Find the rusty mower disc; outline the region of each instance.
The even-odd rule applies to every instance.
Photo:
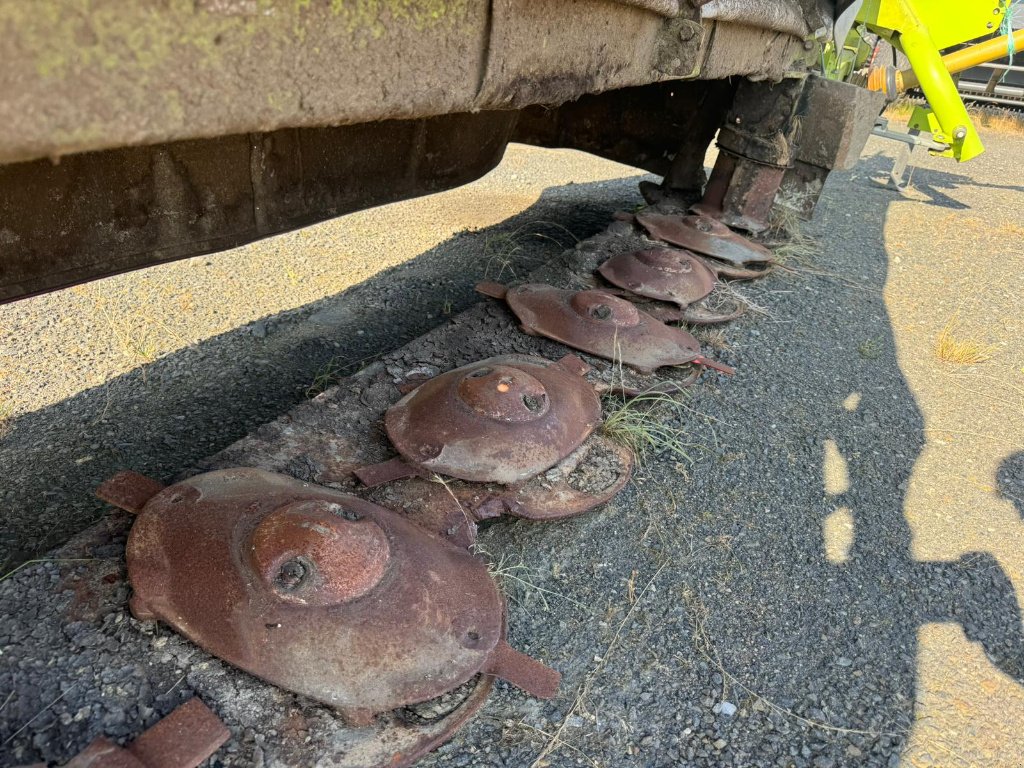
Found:
[[[677,304],[681,309],[707,296],[713,291],[717,281],[716,274],[704,261],[685,251],[666,248],[654,248],[615,255],[604,262],[598,269],[599,274],[613,284],[640,296]]]
[[[553,467],[522,484],[512,487],[488,483],[472,483],[454,479],[441,484],[422,477],[410,477],[379,485],[372,492],[372,498],[421,519],[425,510],[450,509],[454,523],[458,525],[460,516],[471,523],[504,515],[539,521],[558,520],[582,514],[610,500],[625,486],[631,476],[634,460],[631,450],[595,432],[582,445]]]
[[[638,309],[628,301],[601,290],[571,291],[540,284],[527,284],[507,290],[506,300],[520,320],[525,331],[554,339],[576,349],[624,364],[643,372],[651,372],[662,366],[692,363],[709,364],[701,355],[699,342],[692,335],[681,329],[668,326]]]
[[[599,398],[591,385],[571,366],[537,357],[514,355],[486,359],[448,372],[426,382],[387,410],[385,421],[388,435],[403,458],[413,467],[474,482],[494,482],[507,485],[521,482],[555,465],[583,443],[600,421],[601,408]]]
[[[554,467],[521,487],[509,492],[502,502],[509,514],[532,520],[557,520],[582,514],[610,500],[624,487],[631,477],[635,457],[630,449],[600,434],[594,434],[579,448]]]
[[[130,608],[139,619],[160,619],[212,654],[278,686],[336,707],[351,725],[365,725],[379,713],[426,701],[466,684],[480,673],[499,676],[539,696],[554,695],[559,674],[509,647],[504,639],[504,602],[484,563],[465,550],[431,535],[391,511],[349,495],[255,468],[208,472],[154,493],[139,510],[127,544],[128,577],[134,590]],[[98,494],[121,507],[138,510],[138,495],[123,494],[124,483],[106,483]]]
[[[724,224],[708,216],[695,214],[685,215],[672,215],[643,211],[636,214],[636,220],[652,238],[720,260],[737,267],[759,266],[764,268],[774,263],[771,251],[765,247],[735,233]],[[758,277],[759,273],[748,269],[744,277]],[[722,270],[721,275],[728,277],[736,276]]]

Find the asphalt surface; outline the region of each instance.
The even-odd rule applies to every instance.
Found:
[[[822,242],[818,252],[746,290],[767,311],[730,324],[714,344],[714,354],[739,369],[735,378],[706,377],[682,413],[664,416],[687,437],[689,460],[665,455],[649,461],[616,501],[590,515],[557,524],[499,523],[481,534],[482,549],[505,566],[511,641],[563,672],[562,694],[552,702],[535,702],[501,683],[480,716],[424,765],[807,765],[1021,765],[1024,748],[1024,638],[1019,602],[1024,590],[1024,365],[1019,274],[1024,227],[1019,137],[990,135],[988,154],[963,168],[926,158],[909,200],[878,187],[894,150],[873,140],[856,170],[832,177],[810,232]],[[112,690],[106,710],[83,693],[68,693],[76,668],[66,657],[47,675],[22,655],[8,653],[0,681],[13,692],[0,711],[0,731],[18,761],[51,754],[68,730],[132,734],[132,718],[150,721],[155,713],[127,710]],[[563,188],[543,216],[583,236],[603,228],[611,210],[636,204],[635,177],[606,184]],[[220,434],[208,415],[242,409],[229,382],[254,369],[233,367],[220,379],[185,368],[166,414],[169,422],[196,403],[203,434]],[[183,696],[218,690],[217,674],[182,641],[164,636],[166,663],[183,674],[160,708]],[[25,612],[15,601],[42,602],[64,574],[57,563],[27,567],[2,586],[7,613]],[[65,630],[107,665],[117,656],[117,639],[144,629],[113,615]],[[938,361],[934,345],[945,327],[953,336],[986,345],[990,359],[975,366]],[[373,339],[388,338],[397,323],[341,304],[327,314],[346,316]],[[389,274],[399,317],[435,312],[407,312],[411,297],[436,294],[436,285],[396,283]],[[279,327],[323,343],[323,329],[300,312]],[[34,628],[8,625],[0,630],[5,647],[25,648]],[[453,311],[476,276],[438,270],[453,283]],[[189,355],[182,351],[145,367],[162,394],[173,377],[155,378],[158,366]],[[200,441],[187,461],[167,465],[170,474],[198,461],[205,447]],[[103,683],[116,687],[135,673],[112,668]],[[269,346],[278,332],[270,322],[271,333],[236,342]],[[215,382],[208,400],[193,393],[206,379]],[[274,765],[273,743],[263,743],[260,758]],[[141,458],[111,454],[110,468]],[[150,422],[143,410],[123,434]],[[598,256],[617,244],[603,241],[591,249]],[[567,207],[582,218],[552,218]]]

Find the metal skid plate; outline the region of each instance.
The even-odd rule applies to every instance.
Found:
[[[717,281],[716,273],[700,259],[686,251],[666,248],[656,248],[618,254],[601,264],[597,271],[612,284],[638,295],[676,304],[682,308],[707,296],[712,292]]]
[[[504,298],[520,320],[525,332],[546,336],[583,351],[630,366],[642,372],[651,372],[662,366],[707,363],[701,354],[699,341],[683,329],[668,326],[636,308],[632,303],[601,290],[572,291],[559,289],[543,284],[526,284],[508,290]]]
[[[385,420],[388,436],[405,461],[422,471],[437,473],[473,482],[493,482],[507,485],[522,482],[557,464],[583,443],[600,421],[601,405],[595,389],[580,375],[582,371],[566,361],[556,363],[539,357],[511,355],[487,359],[453,370],[429,380],[387,410]]]
[[[480,673],[500,676],[543,697],[556,692],[559,674],[509,648],[504,640],[504,601],[483,563],[465,550],[429,534],[393,512],[362,499],[263,470],[233,469],[199,475],[155,493],[138,514],[127,544],[128,575],[133,588],[132,611],[139,619],[160,619],[209,652],[276,685],[336,707],[352,725],[368,724],[376,714],[435,698],[466,683]],[[125,482],[101,486],[100,496],[119,506]]]
[[[636,220],[651,237],[725,262],[738,267],[754,265],[771,265],[774,260],[771,251],[765,247],[735,233],[724,224],[709,216],[693,214],[684,216],[642,211],[636,214]],[[723,276],[734,277],[726,272],[720,272]],[[755,272],[747,277],[758,276]]]

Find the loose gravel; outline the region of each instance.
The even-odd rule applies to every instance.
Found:
[[[549,524],[501,521],[481,532],[480,549],[515,566],[516,579],[508,579],[510,642],[563,672],[562,694],[552,702],[539,702],[500,682],[483,712],[450,742],[422,762],[427,766],[892,766],[899,765],[915,725],[920,629],[936,621],[959,625],[1017,691],[1024,683],[1024,634],[1014,583],[1017,562],[979,550],[944,559],[921,557],[914,547],[920,528],[903,513],[930,433],[903,371],[884,287],[892,278],[891,239],[881,226],[882,212],[901,202],[870,179],[887,171],[888,152],[872,142],[873,153],[853,172],[834,175],[810,232],[825,244],[811,266],[784,270],[745,289],[768,314],[747,316],[727,326],[714,355],[737,369],[736,377],[705,376],[674,423],[692,445],[693,461],[652,460],[611,504],[580,518]],[[106,575],[95,563],[49,562],[31,565],[0,584],[0,690],[13,692],[0,710],[0,763],[65,758],[98,732],[123,739],[196,692],[233,726],[235,737],[213,765],[297,765],[291,746],[309,733],[307,764],[330,764],[329,714],[232,671],[158,625],[141,624],[126,616],[120,556],[126,520],[115,516],[63,554],[110,559]],[[1019,169],[978,164],[979,181],[956,181],[943,169],[921,174],[943,193],[920,205],[923,217],[985,199],[979,187],[1019,177]],[[1003,536],[1021,546],[1021,417],[1018,412],[1000,461],[997,494],[1016,511]],[[555,260],[550,269],[593,259],[633,238],[615,224],[610,238],[597,237]],[[256,447],[278,445],[280,424],[259,431],[208,464],[259,454]],[[836,548],[829,532],[837,514],[848,530],[845,547]],[[96,606],[85,572],[107,584]],[[1019,143],[989,139],[991,153],[1019,150]],[[922,764],[971,764],[970,753]],[[845,470],[826,484],[826,456]],[[984,761],[1012,767],[1019,751]],[[1010,270],[1000,277],[1018,288],[1022,279]],[[308,407],[347,395],[339,389]],[[71,610],[82,617],[69,624],[60,615]],[[1021,221],[1011,207],[1008,227]],[[991,230],[992,248],[1005,241]]]
[[[226,252],[135,272],[0,307],[0,495],[3,535],[0,539],[0,573],[65,541],[106,512],[92,494],[97,484],[126,463],[163,480],[219,450],[377,356],[424,333],[481,298],[472,289],[479,279],[506,280],[521,276],[574,243],[602,229],[618,206],[638,203],[637,170],[572,151],[553,153],[513,144],[500,167],[476,183],[442,194],[369,210]]]

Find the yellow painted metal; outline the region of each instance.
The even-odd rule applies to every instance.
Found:
[[[1008,36],[1004,35],[954,52],[942,57],[943,64],[948,71],[953,74],[963,71],[972,67],[998,59],[1007,55],[1008,47]],[[897,86],[899,90],[904,90],[918,86],[918,80],[912,69],[908,69],[897,74]],[[1024,49],[1024,28],[1013,33],[1014,44],[1017,49]]]
[[[906,55],[930,106],[939,130],[931,132],[935,141],[949,145],[949,150],[935,152],[962,162],[981,154],[984,148],[954,82],[941,57],[940,49],[982,36],[999,25],[1005,12],[1007,0],[932,0],[867,0],[857,18],[871,31],[882,36]]]
[[[990,34],[999,27],[1008,5],[1008,0],[867,0],[857,18],[888,31],[899,31],[911,19],[924,26],[936,48],[943,49]]]
[[[908,121],[908,129],[915,130],[925,133],[930,133],[934,136],[937,133],[941,133],[941,128],[933,112],[929,107],[919,106],[915,106]]]

